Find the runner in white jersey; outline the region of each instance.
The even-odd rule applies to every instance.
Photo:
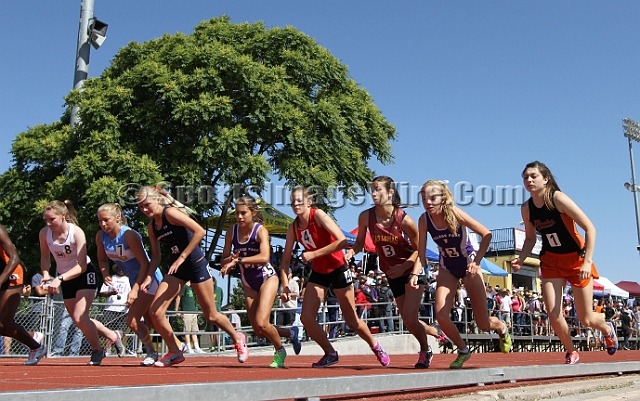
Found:
[[[140,339],[145,346],[147,355],[140,365],[147,366],[153,366],[158,359],[158,353],[153,343],[148,327],[151,323],[149,309],[162,278],[161,270],[150,271],[149,266],[149,258],[144,248],[140,234],[127,226],[127,222],[120,205],[115,203],[106,203],[99,208],[97,214],[101,230],[96,233],[96,241],[99,266],[103,276],[105,285],[110,285],[112,278],[109,271],[109,260],[114,262],[130,280],[131,290],[128,294],[126,303],[129,308],[126,318],[127,325]]]
[[[73,321],[83,333],[91,345],[92,353],[89,365],[100,365],[105,354],[98,336],[103,336],[114,344],[120,357],[124,356],[124,347],[121,341],[122,332],[109,330],[99,321],[89,318],[89,311],[96,294],[97,284],[95,267],[91,264],[87,254],[84,231],[75,225],[75,211],[70,201],[63,202],[57,201],[52,201],[45,207],[43,216],[47,226],[41,230],[39,236],[41,255],[40,265],[43,277],[42,281],[43,287],[47,287],[50,294],[62,293],[65,306]],[[50,253],[55,258],[58,274],[57,278],[51,279],[49,272],[51,265]]]

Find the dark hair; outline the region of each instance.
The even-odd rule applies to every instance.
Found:
[[[263,216],[260,210],[260,208],[256,201],[253,197],[247,195],[236,199],[235,204],[236,208],[239,206],[245,206],[252,212],[256,212],[253,218],[253,222],[261,223],[264,221]]]
[[[387,176],[378,176],[373,179],[372,184],[377,183],[381,183],[388,192],[393,190],[393,194],[391,200],[393,207],[394,205],[394,210],[392,214],[392,219],[396,218],[397,209],[401,207],[401,199],[399,194],[396,188],[395,182],[391,178]]]
[[[538,169],[538,170],[544,179],[545,177],[548,181],[545,187],[543,196],[545,205],[549,210],[554,210],[555,206],[553,200],[553,195],[556,191],[560,191],[559,186],[549,168],[543,163],[538,161],[534,161],[526,165],[521,175],[524,176],[527,169],[532,168]]]

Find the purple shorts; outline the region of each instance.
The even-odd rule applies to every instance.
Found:
[[[271,277],[276,275],[276,270],[269,264],[259,266],[254,266],[252,265],[248,266],[240,265],[241,275],[241,280],[244,286],[246,286],[256,291],[259,291],[263,283],[267,281]]]

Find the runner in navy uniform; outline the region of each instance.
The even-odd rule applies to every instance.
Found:
[[[419,359],[414,368],[429,368],[433,354],[428,344],[427,335],[431,335],[442,341],[446,341],[445,337],[440,336],[437,329],[428,325],[419,319],[419,310],[426,283],[426,276],[416,248],[419,241],[417,228],[413,220],[400,208],[401,200],[395,188],[395,184],[391,178],[386,176],[375,177],[371,186],[371,195],[375,206],[360,213],[358,221],[358,235],[355,244],[346,254],[345,259],[349,260],[363,249],[367,228],[377,250],[381,270],[387,275],[390,288],[396,301],[400,315],[404,323],[420,344]]]
[[[281,337],[289,338],[294,345],[294,350],[297,355],[300,351],[300,342],[298,336],[298,328],[277,328],[269,321],[279,285],[279,281],[275,270],[269,262],[271,254],[268,231],[261,223],[263,218],[255,199],[249,196],[244,196],[235,201],[235,214],[237,223],[228,229],[225,238],[225,244],[222,254],[221,273],[223,277],[234,267],[239,266],[244,292],[248,316],[257,337],[266,338],[274,345],[276,351],[270,367],[277,368],[284,368],[286,352],[282,344]]]
[[[491,232],[463,211],[455,207],[452,193],[443,181],[429,180],[422,185],[421,192],[423,204],[426,211],[419,219],[420,259],[426,264],[427,232],[438,246],[440,259],[435,298],[435,310],[438,323],[441,328],[458,348],[458,356],[449,366],[453,369],[459,369],[470,357],[470,351],[451,319],[450,315],[460,279],[465,285],[478,328],[485,332],[495,331],[500,334],[500,345],[502,352],[507,353],[511,350],[511,341],[506,324],[495,317],[489,317],[485,287],[479,264],[485,254],[491,240]],[[483,238],[475,255],[467,235],[467,227]]]
[[[512,268],[515,273],[520,269],[536,242],[536,232],[540,233],[543,242],[540,257],[540,265],[543,297],[549,319],[556,334],[566,348],[566,364],[574,364],[579,360],[579,356],[573,345],[569,329],[563,315],[562,304],[563,288],[567,281],[571,284],[578,318],[582,325],[600,330],[605,336],[606,347],[609,354],[613,355],[618,347],[616,331],[612,324],[605,321],[601,314],[593,311],[593,278],[599,278],[598,273],[592,260],[595,244],[596,230],[592,223],[580,208],[565,194],[561,192],[550,170],[541,162],[537,161],[527,164],[522,174],[525,187],[532,197],[522,205],[521,211],[526,230],[526,237],[520,256],[512,262]],[[576,223],[585,231],[585,239],[577,232]]]
[[[239,362],[243,362],[249,357],[244,334],[236,332],[226,316],[216,310],[213,295],[213,283],[208,268],[208,263],[199,245],[205,234],[204,229],[183,211],[184,207],[162,189],[154,187],[144,187],[135,194],[139,207],[146,216],[152,219],[149,223],[148,230],[152,254],[149,271],[154,272],[160,263],[161,253],[160,243],[164,244],[164,249],[170,252],[169,259],[170,267],[158,289],[150,309],[153,326],[166,342],[169,352],[154,365],[158,367],[168,367],[184,361],[183,353],[176,341],[172,328],[166,316],[166,311],[187,281],[191,281],[191,286],[196,294],[205,319],[225,331],[235,343]]]

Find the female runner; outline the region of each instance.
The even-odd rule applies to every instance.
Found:
[[[141,319],[144,315],[145,322],[150,323],[149,309],[163,275],[158,268],[153,273],[149,269],[149,259],[142,243],[141,235],[133,229],[129,228],[121,206],[115,203],[108,203],[101,206],[97,211],[97,215],[101,230],[96,233],[96,240],[99,266],[103,276],[105,285],[111,285],[111,276],[109,272],[109,260],[114,262],[130,280],[131,290],[128,295],[126,304],[129,308],[126,318],[127,325],[140,339],[145,346],[147,355],[140,365],[147,366],[153,366],[158,359],[158,354],[150,336],[149,329]]]
[[[105,354],[100,342],[99,335],[109,339],[116,348],[119,358],[124,356],[124,347],[121,340],[123,334],[120,330],[115,331],[108,329],[100,322],[89,317],[89,312],[96,293],[97,283],[96,270],[87,255],[85,234],[81,228],[77,226],[74,208],[70,201],[61,202],[56,200],[51,202],[45,207],[43,216],[47,226],[40,231],[39,236],[41,256],[40,263],[43,287],[48,286],[49,294],[56,294],[62,291],[63,300],[66,308],[73,321],[85,336],[93,348],[89,365],[100,365]],[[52,280],[49,274],[51,265],[50,252],[55,259],[58,276]]]
[[[440,327],[458,348],[458,356],[450,365],[450,369],[460,369],[470,357],[470,351],[450,317],[450,314],[460,279],[464,283],[478,328],[484,332],[495,331],[499,333],[501,352],[508,353],[511,348],[511,340],[506,324],[495,317],[489,317],[485,287],[479,264],[486,252],[492,236],[490,231],[463,211],[454,207],[454,198],[446,184],[440,181],[430,180],[422,185],[421,194],[424,207],[426,211],[419,219],[419,242],[420,259],[426,263],[427,232],[439,247],[439,262],[440,266],[437,278],[435,301],[436,318]],[[476,255],[467,237],[467,228],[482,236],[482,240]]]
[[[347,261],[363,249],[367,228],[370,233],[379,257],[380,268],[387,277],[389,285],[397,304],[400,315],[408,329],[420,344],[419,358],[414,368],[429,368],[433,354],[428,344],[427,335],[431,335],[442,341],[446,340],[438,332],[436,328],[429,326],[419,319],[419,310],[426,283],[426,275],[418,256],[418,251],[415,249],[418,243],[418,231],[413,219],[400,209],[401,199],[395,188],[395,183],[389,176],[374,177],[371,187],[371,196],[375,206],[361,213],[358,219],[358,234],[356,242],[346,255]]]
[[[236,199],[235,206],[235,215],[237,223],[228,229],[225,238],[225,245],[221,256],[222,260],[221,273],[223,277],[236,266],[240,267],[241,279],[243,286],[248,316],[255,333],[259,337],[268,339],[274,346],[276,351],[270,367],[283,369],[286,356],[286,352],[281,341],[281,337],[289,338],[293,345],[295,354],[299,354],[301,345],[298,336],[298,327],[294,326],[290,328],[276,328],[269,320],[273,304],[276,297],[279,285],[279,281],[275,271],[269,262],[271,249],[269,242],[269,234],[266,228],[262,225],[263,217],[254,198],[247,196]]]
[[[596,230],[592,223],[580,208],[565,194],[561,192],[555,178],[545,164],[535,161],[526,165],[522,175],[525,187],[531,195],[530,199],[522,205],[521,211],[526,230],[526,237],[520,256],[511,263],[514,273],[520,269],[536,242],[536,232],[540,233],[542,240],[542,250],[540,254],[540,263],[543,298],[552,327],[566,349],[566,364],[574,364],[579,361],[579,356],[573,345],[568,326],[563,316],[562,306],[563,288],[568,280],[572,287],[577,315],[582,325],[600,330],[604,334],[607,351],[612,356],[619,347],[615,329],[611,323],[605,321],[602,315],[593,311],[593,278],[599,278],[598,273],[592,259],[595,243]],[[585,239],[577,232],[576,223],[585,231]]]
[[[304,292],[304,301],[302,305],[301,320],[308,334],[323,350],[325,354],[318,362],[311,364],[315,368],[322,368],[338,363],[338,355],[328,339],[326,333],[316,319],[320,304],[325,298],[329,287],[332,286],[338,300],[346,324],[368,343],[381,365],[386,366],[391,362],[389,356],[374,338],[365,322],[358,318],[355,307],[353,279],[341,250],[348,246],[344,235],[335,222],[323,211],[312,207],[312,200],[307,189],[295,188],[291,195],[292,208],[297,217],[288,229],[281,267],[281,278],[283,286],[283,299],[288,301],[288,275],[293,247],[296,240],[306,249],[302,256],[303,262],[312,264],[312,271]]]
[[[14,320],[21,299],[26,271],[21,263],[17,252],[4,226],[0,224],[0,335],[7,337],[14,338],[27,346],[30,350],[28,360],[23,363],[26,365],[36,365],[42,357],[46,356],[46,349],[44,345],[44,335],[39,332],[28,332]]]
[[[160,243],[164,244],[165,249],[170,252],[168,273],[160,284],[150,308],[150,313],[153,326],[165,341],[170,351],[154,365],[158,367],[168,367],[183,362],[185,358],[176,340],[171,326],[166,316],[167,309],[187,281],[191,281],[191,285],[201,306],[205,319],[225,331],[234,342],[239,362],[245,362],[249,353],[243,333],[237,333],[225,315],[216,310],[213,292],[213,282],[208,269],[208,263],[199,245],[205,234],[204,229],[183,211],[184,206],[178,203],[164,189],[148,186],[139,190],[136,194],[137,202],[144,215],[152,219],[148,225],[148,230],[152,254],[149,271],[154,272],[161,262],[161,252]]]

